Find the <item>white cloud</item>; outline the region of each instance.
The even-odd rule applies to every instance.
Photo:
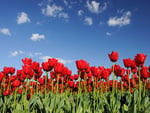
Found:
[[[33,54],[36,56],[42,55],[42,53],[41,52],[37,52]]]
[[[11,53],[11,57],[12,56],[14,57],[18,55],[18,51],[15,51]]]
[[[109,32],[106,32],[107,37],[108,36],[109,36],[113,35]]]
[[[107,3],[105,2],[103,6],[100,7],[99,11],[100,13],[104,12],[107,8]]]
[[[68,1],[67,0],[63,0],[64,4],[67,6],[68,5]]]
[[[58,17],[67,19],[68,18],[69,18],[68,14],[63,12],[61,13],[59,13]]]
[[[96,14],[104,12],[107,8],[107,4],[105,1],[103,5],[100,4],[100,3],[93,0],[94,1],[89,2],[89,0],[87,0],[86,4],[88,8],[88,10],[92,13],[96,13]]]
[[[51,5],[47,5],[47,7],[42,9],[42,14],[43,14],[50,17],[55,17],[66,18],[64,19],[69,18],[68,14],[64,12],[63,13],[63,8],[60,6],[58,6],[54,4],[53,5],[49,6]]]
[[[117,17],[110,17],[108,21],[108,25],[111,26],[121,26],[119,27],[124,26],[130,24],[131,21],[130,16],[131,18],[131,13],[132,12],[128,11],[124,13],[120,18],[116,16]]]
[[[45,39],[45,37],[42,33],[41,35],[37,33],[33,34],[32,35],[30,38],[32,41],[40,41],[41,39]]]
[[[8,28],[1,28],[0,31],[0,33],[5,34],[3,35],[11,36],[11,34]]]
[[[91,26],[93,23],[93,21],[91,17],[86,17],[85,20],[84,20],[87,25]]]
[[[82,16],[84,12],[83,10],[79,10],[78,12],[78,16]]]
[[[17,18],[17,22],[18,24],[22,24],[25,23],[30,22],[30,20],[27,13],[23,12],[22,12],[18,14]]]
[[[58,61],[64,64],[72,63],[74,61],[72,60],[67,60],[60,58],[55,58],[59,60]],[[50,56],[44,56],[39,58],[41,59],[45,62],[46,60],[47,62],[49,58],[54,58]]]
[[[21,49],[19,52],[20,54],[24,54],[24,53]]]
[[[90,3],[89,4],[89,0],[87,0],[87,6],[90,12],[95,13],[99,13],[99,7],[100,3],[95,1],[93,1]]]

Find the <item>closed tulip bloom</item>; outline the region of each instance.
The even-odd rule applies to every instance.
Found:
[[[79,76],[80,75],[74,74],[74,80],[78,80]]]
[[[25,57],[25,59],[22,59],[22,61],[24,64],[25,65],[26,64],[31,65],[32,63],[32,59],[30,58]]]
[[[7,90],[3,92],[4,94],[4,96],[8,96],[10,91],[8,90]]]
[[[118,59],[118,52],[111,51],[113,52],[110,54],[108,54],[109,58],[112,62],[116,62]]]
[[[22,83],[18,80],[15,80],[13,83],[14,88],[15,87],[19,87],[21,84]]]
[[[10,72],[9,72],[11,75],[15,73],[15,68],[11,67],[9,69]]]
[[[52,58],[48,59],[48,62],[51,67],[53,67],[57,64],[58,60],[55,58]]]
[[[40,67],[40,64],[38,62],[34,61],[32,64],[32,68],[36,73]]]
[[[30,74],[32,70],[31,66],[27,64],[24,64],[26,65],[22,66],[24,74],[25,73],[26,74]]]
[[[9,74],[10,70],[10,68],[8,67],[4,67],[3,70],[4,74],[7,74],[5,75]]]
[[[140,53],[136,55],[134,60],[137,66],[141,66],[144,65],[145,59],[146,59],[146,55],[145,55],[141,53]]]
[[[53,70],[52,69],[52,68],[49,64],[48,62],[43,62],[42,65],[43,70],[48,72],[49,71]]]
[[[58,62],[54,67],[54,71],[57,73],[61,73],[63,71],[64,65],[62,63]]]
[[[127,68],[131,67],[132,60],[129,58],[127,59],[123,59],[124,66]]]

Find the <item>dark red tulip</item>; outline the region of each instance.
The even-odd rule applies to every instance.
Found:
[[[78,80],[79,76],[80,75],[74,74],[74,80]]]
[[[8,96],[10,91],[8,90],[7,90],[3,92],[4,94],[4,96]]]
[[[85,70],[89,68],[89,65],[85,60],[81,59],[82,60],[77,60],[76,63],[77,69],[80,70]]]
[[[112,62],[116,62],[118,59],[118,52],[111,51],[113,52],[110,54],[108,54],[109,58]]]
[[[15,80],[13,83],[14,88],[15,87],[19,87],[21,84],[19,80]]]
[[[57,63],[54,67],[54,71],[57,73],[61,73],[63,71],[64,65],[62,63],[58,62]]]
[[[58,60],[55,58],[52,58],[48,59],[48,62],[51,67],[53,67],[57,64]]]
[[[42,65],[43,70],[48,72],[49,71],[53,70],[52,69],[52,68],[49,64],[48,62],[43,62]]]
[[[141,53],[140,53],[136,55],[134,60],[137,66],[141,66],[144,65],[145,59],[146,59],[146,55],[145,55]]]
[[[24,64],[25,65],[26,64],[31,65],[32,63],[32,59],[30,58],[26,58],[26,56],[24,60],[23,58],[22,61]]]
[[[106,70],[104,70],[101,75],[103,77],[101,78],[107,80],[109,76],[109,72]]]
[[[15,68],[11,67],[9,69],[10,72],[9,72],[11,75],[15,73]]]
[[[129,58],[127,59],[123,59],[124,66],[127,68],[131,67],[132,60]]]
[[[4,67],[3,70],[4,74],[7,74],[5,75],[9,74],[10,70],[10,68],[8,67]]]
[[[24,64],[26,65],[22,66],[24,74],[25,73],[26,74],[30,74],[32,70],[31,66],[27,64]]]
[[[36,73],[40,67],[40,64],[38,62],[34,61],[32,64],[32,68]]]

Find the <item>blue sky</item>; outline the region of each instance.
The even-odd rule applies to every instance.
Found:
[[[0,60],[0,70],[2,70],[4,66],[12,66],[21,69],[22,63],[21,59],[27,57],[31,57],[35,61],[41,62],[49,57],[53,57],[57,58],[67,66],[76,74],[76,67],[75,62],[76,60],[83,59],[90,63],[90,65],[110,67],[113,64],[109,61],[108,54],[112,51],[118,51],[119,55],[119,59],[117,63],[123,66],[123,59],[129,57],[133,59],[137,53],[143,53],[147,55],[145,65],[149,66],[150,62],[150,43],[150,31],[150,12],[150,1],[148,0],[92,0],[35,0],[0,0],[0,53],[1,51]]]

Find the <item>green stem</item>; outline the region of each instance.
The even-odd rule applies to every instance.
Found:
[[[81,72],[79,72],[79,83],[78,92],[76,105],[76,113],[77,113],[78,107],[78,103],[80,92],[80,76]]]
[[[37,79],[36,90],[36,96],[38,93],[38,77]]]
[[[53,93],[53,78],[51,78],[51,87],[52,85],[51,94],[51,99],[52,101]]]
[[[95,96],[96,84],[94,77],[93,79],[93,84],[94,88],[93,93],[94,101],[93,99],[94,107],[94,113],[95,113]]]
[[[4,97],[4,102],[3,113],[5,113],[6,105],[6,99],[7,99],[5,95]]]
[[[129,74],[129,69],[127,67],[128,80],[129,78],[128,83],[129,81],[129,91],[128,89],[130,97],[130,103],[131,101],[131,93],[130,89],[131,91],[130,86],[130,79]]]
[[[122,78],[121,79],[121,96],[123,96],[123,89]]]
[[[45,78],[46,76],[45,81],[45,98],[46,100],[47,92],[47,82],[48,76],[48,72],[46,72],[46,74]]]
[[[139,67],[139,100],[138,98],[139,102],[138,100],[139,104],[139,113],[141,110],[141,85],[140,72],[140,64]]]
[[[114,61],[113,63],[113,83],[112,96],[112,106],[114,110],[114,90],[115,80],[114,67]]]
[[[56,105],[57,97],[58,89],[59,85],[58,87],[59,83],[59,73],[57,76],[57,89],[55,97],[55,102],[54,109],[54,113],[56,112]]]
[[[146,84],[146,80],[144,80],[144,89],[143,98],[145,95],[145,90]]]
[[[15,108],[16,100],[17,88],[15,88],[15,92],[14,101],[14,111],[15,113]]]

